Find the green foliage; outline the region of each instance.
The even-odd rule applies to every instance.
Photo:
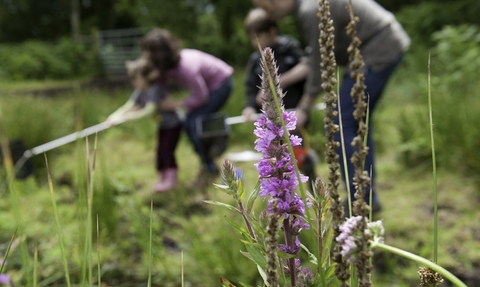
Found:
[[[207,14],[200,15],[197,22],[198,28],[194,37],[187,39],[186,44],[197,49],[207,52],[220,58],[234,65],[245,65],[252,50],[250,46],[248,37],[243,28],[243,19],[240,18],[232,19],[230,25],[232,25],[231,32],[226,40],[222,33],[222,22],[213,14]],[[184,37],[183,35],[179,35],[180,37]]]
[[[462,170],[465,175],[476,177],[480,169],[480,165],[476,159],[477,149],[480,144],[480,128],[473,123],[480,121],[480,104],[474,95],[479,88],[476,73],[480,67],[480,30],[475,26],[463,26],[455,27],[448,26],[434,34],[433,39],[437,42],[432,51],[432,101],[434,129],[436,144],[437,159],[440,166],[445,168],[454,166],[456,170]],[[403,160],[410,166],[416,166],[420,162],[426,162],[431,152],[429,140],[427,136],[429,126],[427,117],[426,98],[417,98],[415,102],[417,106],[405,108],[402,113],[402,119],[399,123],[399,129],[403,144],[400,150]],[[424,85],[420,93],[427,94]]]
[[[464,0],[460,1],[423,1],[420,3],[405,6],[395,15],[412,39],[414,44],[412,48],[421,43],[432,45],[431,35],[435,32],[440,30],[446,25],[473,24],[480,24],[478,13],[480,13],[480,7],[477,0]]]
[[[4,44],[0,45],[0,60],[2,64],[0,68],[0,73],[2,80],[50,79],[57,79],[76,78],[100,73],[96,53],[92,51],[92,47],[76,43],[69,39],[65,38],[56,43],[51,43],[36,41],[28,41],[21,44]]]
[[[475,91],[468,89],[473,87],[468,83],[474,83],[478,78],[476,75],[480,66],[480,30],[478,26],[472,25],[462,25],[457,27],[453,26],[446,26],[441,30],[434,33],[431,38],[437,43],[432,51],[432,58],[433,62],[432,69],[433,80],[435,85],[447,85],[458,94],[462,94]]]
[[[429,127],[428,114],[425,105],[416,105],[414,106],[408,106],[403,109],[400,114],[400,118],[398,126],[398,130],[401,144],[399,145],[398,152],[401,161],[406,167],[424,166],[430,164],[431,153],[430,148],[430,142],[427,136],[429,131],[428,128]]]

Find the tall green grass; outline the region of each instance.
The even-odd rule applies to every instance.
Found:
[[[91,185],[94,191],[91,210],[92,218],[98,217],[98,225],[91,223],[91,239],[101,243],[101,253],[90,246],[91,268],[86,264],[92,275],[86,282],[90,284],[99,279],[109,285],[129,282],[145,286],[148,282],[148,265],[151,257],[151,286],[217,286],[220,274],[234,283],[244,282],[255,287],[262,282],[254,266],[238,252],[245,248],[223,218],[225,210],[198,206],[199,191],[179,188],[171,193],[155,197],[152,212],[150,204],[150,189],[155,179],[153,163],[155,124],[149,119],[119,126],[99,134],[95,179]],[[52,206],[52,198],[47,184],[44,158],[38,158],[35,172],[39,180],[31,177],[24,181],[16,181],[12,186],[17,194],[2,193],[0,203],[0,253],[4,253],[18,222],[23,224],[18,232],[18,242],[26,246],[12,250],[5,271],[13,276],[17,283],[27,284],[24,275],[35,281],[33,273],[38,275],[38,286],[65,286],[65,275]],[[128,98],[130,91],[105,92],[80,90],[62,97],[47,98],[24,96],[0,97],[8,136],[23,138],[31,147],[70,133],[76,130],[75,109],[80,116],[83,128],[96,124]],[[50,168],[55,193],[54,197],[61,226],[72,285],[82,283],[82,265],[85,260],[87,213],[87,171],[85,144],[83,140],[49,152]],[[419,251],[421,255],[428,257],[431,251],[427,246],[432,233],[422,222],[429,220],[428,207],[431,201],[423,191],[429,188],[423,176],[395,166],[390,172],[379,169],[380,195],[387,211],[384,215],[386,227],[390,231],[389,240],[406,249]],[[454,214],[454,218],[444,220],[442,224],[451,224],[451,233],[439,233],[439,263],[469,270],[469,262],[480,262],[480,255],[466,251],[479,249],[473,238],[475,216],[473,202],[439,193],[439,203],[449,201],[469,208],[468,214]],[[392,255],[391,269],[373,275],[380,286],[405,286],[404,280],[409,287],[416,281],[415,268]],[[181,173],[180,183],[191,181],[199,165],[188,142],[183,137],[177,151]],[[230,146],[231,150],[252,149],[253,144],[252,125],[234,125]],[[436,104],[443,92],[436,89],[432,96],[437,148],[440,159],[443,131],[439,131],[444,116],[458,117],[458,112],[452,109],[437,110]],[[236,88],[225,109],[230,116],[238,115],[243,107],[242,75],[235,74]],[[404,110],[406,119],[418,119],[408,113],[415,110],[422,114],[423,124],[413,123],[411,129],[420,136],[428,135],[428,119],[425,115],[426,106],[409,104]],[[455,175],[441,175],[439,185],[454,190],[462,188],[464,197],[470,197],[474,188],[450,181]],[[322,149],[321,112],[311,123],[312,147]],[[238,167],[244,171],[247,189],[252,189],[258,176],[252,171],[252,163],[237,163]],[[403,127],[398,111],[390,112],[389,107],[384,106],[377,121],[392,121]],[[464,107],[473,110],[460,117],[465,128],[474,128],[468,121],[474,114],[475,103],[468,101]],[[211,187],[207,193],[209,199],[229,201]],[[388,157],[380,156],[380,167],[393,165]],[[387,93],[400,93],[402,86],[398,84],[390,87]],[[405,219],[404,212],[414,214],[418,220]],[[387,146],[387,151],[401,156],[401,151]],[[264,208],[266,202],[258,201],[256,211]],[[405,79],[407,86],[411,88],[416,79]],[[450,153],[464,153],[459,149],[450,147]],[[454,244],[460,237],[464,244],[460,246]],[[318,171],[325,171],[325,165],[319,164]],[[409,274],[400,281],[393,278]],[[468,135],[474,143],[475,133]],[[425,149],[430,149],[427,136]],[[184,280],[181,275],[182,265],[184,269]],[[425,90],[417,88],[419,94]],[[183,264],[180,254],[183,250]],[[448,248],[456,251],[448,253]],[[425,152],[427,162],[429,153]]]

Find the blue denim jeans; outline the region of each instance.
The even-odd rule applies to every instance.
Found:
[[[390,65],[379,71],[368,68],[365,74],[365,82],[366,88],[365,93],[369,99],[369,121],[367,143],[369,149],[365,161],[364,168],[370,176],[373,189],[372,193],[369,185],[365,194],[365,201],[369,203],[371,192],[372,198],[372,203],[380,202],[375,191],[375,172],[374,155],[375,151],[374,147],[373,134],[372,117],[374,114],[375,108],[390,77],[401,62],[403,54]],[[340,91],[340,101],[346,159],[348,169],[350,192],[352,201],[354,201],[355,188],[353,184],[354,168],[350,160],[353,154],[358,149],[350,145],[357,134],[358,122],[354,119],[353,114],[355,107],[350,93],[355,81],[351,78],[349,73],[345,73],[343,79]],[[341,147],[336,150],[340,157],[341,170],[344,182],[346,182],[344,169],[345,170],[343,157]],[[340,142],[340,133],[335,134],[335,140]],[[334,122],[339,125],[338,116]],[[370,169],[372,169],[372,173],[370,175]]]
[[[218,170],[216,166],[213,159],[209,156],[202,146],[200,139],[197,133],[196,120],[201,116],[218,112],[223,105],[225,104],[231,93],[233,86],[233,82],[231,77],[227,78],[219,88],[215,90],[210,92],[207,102],[202,106],[198,108],[187,113],[184,125],[185,125],[185,129],[190,140],[193,145],[196,152],[199,156],[206,169],[211,172]]]

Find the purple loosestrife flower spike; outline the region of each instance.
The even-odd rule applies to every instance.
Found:
[[[262,63],[262,68],[264,72],[262,76],[263,106],[262,104],[263,112],[260,119],[255,122],[255,127],[254,134],[258,137],[255,143],[255,149],[263,154],[263,158],[255,165],[261,179],[261,188],[259,194],[264,197],[270,196],[272,197],[269,201],[269,211],[272,212],[274,203],[278,204],[278,214],[288,219],[289,215],[305,216],[305,207],[301,198],[295,192],[299,184],[296,176],[292,158],[286,145],[283,140],[284,134],[281,117],[282,117],[288,130],[294,130],[296,125],[296,118],[294,112],[288,112],[284,110],[282,99],[283,94],[279,86],[279,80],[272,52],[268,47],[265,51],[265,59],[266,63]],[[274,96],[269,87],[268,75],[272,75],[275,92],[279,97],[279,102],[281,107],[280,114],[276,109]],[[294,135],[289,135],[293,147],[301,144],[301,139]],[[307,177],[301,176],[302,182],[308,181]],[[309,227],[305,223],[303,227]],[[266,69],[270,73],[265,73]],[[292,223],[298,219],[293,219]]]
[[[13,287],[13,283],[11,279],[8,275],[4,274],[0,274],[0,286],[6,286]]]
[[[285,243],[277,247],[285,253],[296,254],[300,251],[300,242],[298,235],[302,229],[308,229],[309,225],[302,220],[305,215],[305,208],[304,203],[300,196],[295,192],[299,185],[292,157],[285,142],[285,135],[289,138],[293,147],[301,144],[301,139],[294,135],[284,133],[296,128],[296,119],[295,112],[285,112],[282,99],[284,95],[279,85],[279,80],[273,54],[270,48],[265,48],[262,59],[262,90],[263,94],[262,115],[255,123],[254,133],[257,137],[255,144],[255,149],[263,154],[263,158],[255,165],[259,173],[261,183],[259,194],[265,198],[269,197],[268,202],[268,213],[275,213],[283,218],[283,231],[285,235]],[[291,279],[291,285],[295,287],[296,273],[295,262],[292,257],[288,261],[288,269],[292,271],[290,275]],[[305,182],[309,179],[302,175],[299,180]]]
[[[354,258],[354,254],[356,250],[357,246],[355,240],[354,234],[357,228],[358,223],[362,220],[362,216],[355,216],[347,219],[344,224],[340,226],[340,231],[341,231],[340,235],[336,237],[336,241],[341,245],[341,252],[342,256],[346,258],[349,262],[353,262]]]
[[[347,219],[340,227],[340,235],[335,238],[336,242],[340,245],[341,249],[341,255],[346,258],[348,262],[357,263],[364,254],[363,250],[359,247],[358,243],[361,238],[363,238],[362,233],[368,235],[370,237],[372,237],[374,242],[378,242],[383,243],[383,239],[384,229],[382,221],[380,220],[373,222],[369,222],[365,217],[359,216],[355,216]],[[366,223],[367,228],[362,232],[361,225]],[[371,246],[369,246],[368,254],[370,252]]]

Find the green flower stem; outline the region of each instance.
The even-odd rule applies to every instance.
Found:
[[[438,250],[437,252],[438,244],[438,219],[437,196],[437,179],[435,151],[434,136],[434,128],[432,110],[431,86],[431,80],[430,59],[430,55],[429,53],[428,62],[428,97],[429,113],[430,127],[431,143],[432,155],[433,177],[434,204],[434,239],[433,254],[433,258],[434,262],[437,262],[437,258]]]
[[[402,256],[406,258],[417,262],[439,273],[453,284],[456,286],[468,287],[454,275],[444,268],[431,261],[417,255],[401,249],[388,245],[378,242],[372,241],[372,247],[377,247],[383,250]]]
[[[350,214],[349,215],[349,217],[352,217],[352,201],[350,187],[350,181],[348,169],[347,159],[345,147],[345,143],[343,131],[343,125],[341,107],[340,97],[337,98],[338,106],[338,112],[339,122],[340,136],[342,151],[342,155],[343,159],[345,176],[347,192],[347,199],[349,208],[343,212]],[[338,70],[337,72],[337,82],[338,80]]]
[[[238,197],[239,196],[235,196],[235,198],[240,209],[242,217],[244,221],[250,235],[253,239],[255,243],[257,240],[256,236],[252,227],[246,215],[244,206],[243,205],[243,204]]]
[[[101,261],[100,254],[100,240],[99,221],[98,214],[97,212],[96,218],[96,222],[97,240],[97,283],[100,287],[102,281],[101,280],[101,274],[100,259]]]
[[[152,245],[153,235],[153,193],[151,197],[150,208],[150,215],[149,234],[149,242],[148,267],[148,279],[147,286],[150,287],[152,286],[152,255],[153,249]],[[182,255],[183,257],[183,252]]]

